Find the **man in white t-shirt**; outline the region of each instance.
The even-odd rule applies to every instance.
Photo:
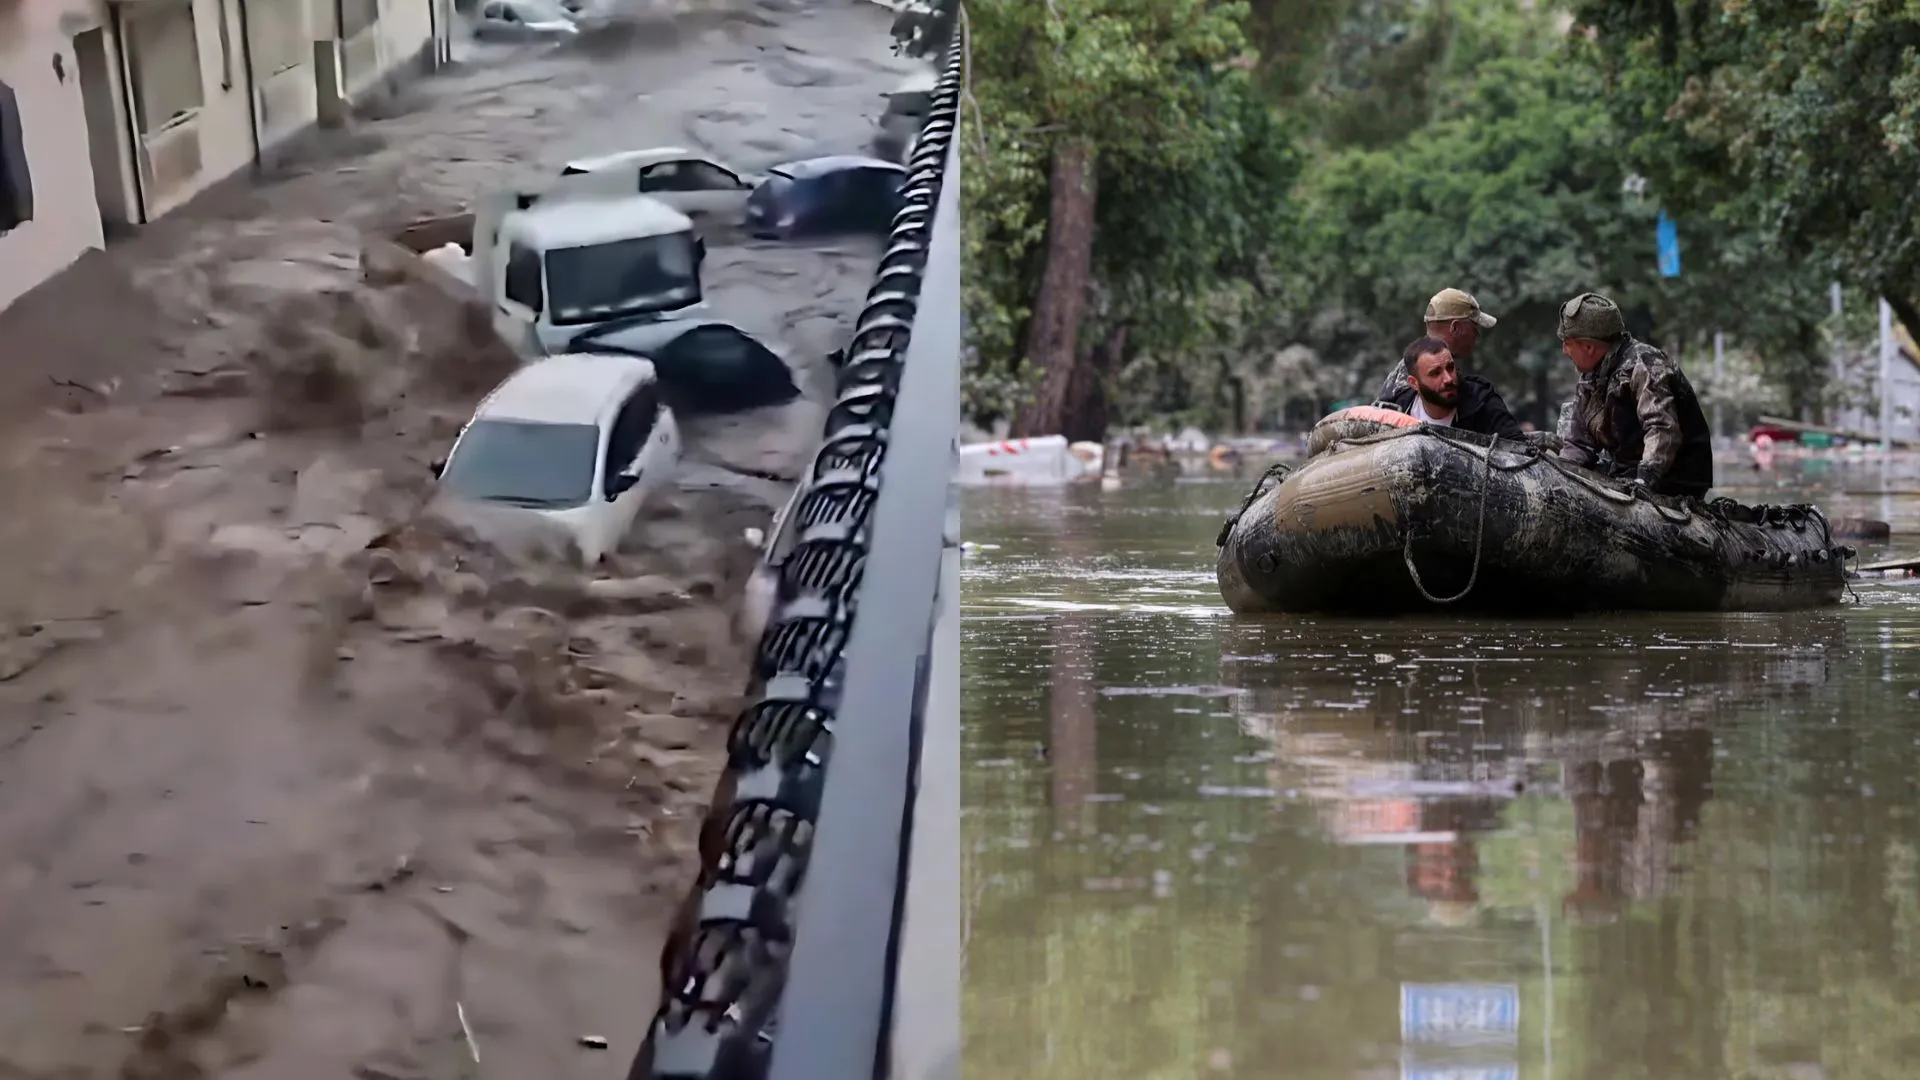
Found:
[[[1516,440],[1525,439],[1524,431],[1488,381],[1477,375],[1460,373],[1447,343],[1432,337],[1423,337],[1410,344],[1402,354],[1407,375],[1402,385],[1383,401],[1426,423]]]
[[[1432,413],[1427,409],[1424,397],[1417,394],[1411,404],[1410,415],[1421,422],[1443,426],[1452,426],[1454,414],[1457,410],[1457,405],[1437,406]],[[1457,390],[1450,390],[1446,392],[1457,401]]]
[[[1435,294],[1430,300],[1424,314],[1425,335],[1439,340],[1448,347],[1457,363],[1471,364],[1473,351],[1483,333],[1492,329],[1499,320],[1483,311],[1475,297],[1457,288],[1446,288]],[[1411,369],[1404,361],[1395,366],[1380,389],[1380,399],[1385,399],[1397,393]]]

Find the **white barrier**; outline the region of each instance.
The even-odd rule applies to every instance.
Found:
[[[1063,435],[961,445],[957,482],[964,486],[978,486],[992,484],[1023,484],[1052,485],[1097,478],[1102,470],[1104,452],[1100,444],[1088,442],[1070,444]]]

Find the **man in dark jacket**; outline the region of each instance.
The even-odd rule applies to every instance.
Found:
[[[1426,423],[1515,440],[1525,439],[1524,431],[1490,383],[1478,375],[1460,373],[1447,343],[1435,337],[1423,337],[1410,344],[1403,352],[1402,363],[1409,373],[1399,388],[1381,400]]]
[[[1597,469],[1658,494],[1703,497],[1713,484],[1711,431],[1695,392],[1677,364],[1658,349],[1627,334],[1620,309],[1606,296],[1584,292],[1562,306],[1558,331],[1564,352],[1581,374],[1574,398],[1562,412],[1559,434],[1564,443],[1560,457],[1569,463]]]
[[[1438,339],[1447,346],[1457,363],[1471,363],[1473,352],[1483,331],[1492,329],[1499,320],[1482,310],[1476,298],[1460,289],[1446,288],[1435,294],[1429,301],[1424,314],[1426,337]],[[1410,370],[1403,361],[1396,365],[1378,392],[1379,399],[1384,400],[1399,392]]]

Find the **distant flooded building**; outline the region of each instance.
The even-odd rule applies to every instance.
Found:
[[[445,58],[452,5],[434,0],[0,0],[0,309],[55,275],[120,229],[151,222],[284,148],[320,122],[343,120],[351,103],[412,73],[430,70]]]
[[[1920,349],[1897,321],[1894,325],[1894,357],[1888,387],[1879,387],[1879,363],[1877,345],[1870,351],[1863,351],[1845,375],[1858,386],[1870,388],[1873,398],[1836,411],[1832,421],[1834,427],[1878,436],[1880,427],[1879,396],[1883,391],[1890,397],[1892,429],[1889,434],[1896,439],[1920,439]]]

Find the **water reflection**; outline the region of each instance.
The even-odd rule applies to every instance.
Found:
[[[1920,1006],[1907,1005],[1920,973],[1920,849],[1912,815],[1920,769],[1920,625],[1909,589],[1873,588],[1858,608],[1784,616],[1590,619],[1574,623],[1237,621],[1222,618],[1205,557],[1232,486],[1181,484],[1121,493],[969,493],[967,539],[999,546],[968,559],[964,643],[969,909],[968,1074],[989,1077],[1163,1077],[1664,1080],[1911,1076]]]

